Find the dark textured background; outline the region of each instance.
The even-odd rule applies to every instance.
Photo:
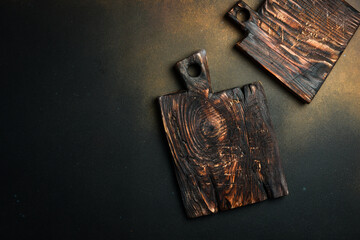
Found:
[[[193,0],[183,1],[161,0],[152,1],[72,0],[45,1],[39,0],[5,0],[0,2],[0,107],[0,164],[1,187],[0,204],[0,239],[250,239],[356,239],[360,233],[359,219],[360,211],[360,30],[355,36],[311,105],[301,103],[283,87],[233,47],[242,34],[223,16],[236,1]],[[185,87],[171,69],[174,63],[201,48],[206,48],[214,90],[218,91],[261,80],[267,93],[274,126],[278,136],[281,154],[290,192],[287,197],[192,220],[186,219],[172,165],[172,161],[160,120],[160,115],[156,97]],[[348,0],[356,9],[360,10],[360,1]],[[248,0],[252,6],[257,2]]]

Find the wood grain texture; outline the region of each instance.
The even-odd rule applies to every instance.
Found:
[[[240,0],[227,14],[246,31],[246,38],[237,43],[237,47],[247,53],[277,78],[294,93],[308,103],[311,102],[359,26],[360,13],[343,0],[266,0],[257,12]],[[247,11],[250,16],[249,20],[241,21],[237,19],[237,13]]]
[[[205,50],[201,51],[178,63],[177,67],[187,86],[187,91],[166,95],[159,98],[163,122],[168,141],[174,160],[176,174],[187,216],[192,218],[242,206],[265,200],[269,198],[277,198],[288,194],[287,185],[281,165],[277,143],[270,117],[264,90],[260,82],[247,85],[242,89],[236,88],[216,93],[212,92]],[[191,77],[187,70],[190,64],[197,64],[201,66],[201,74],[197,77]]]

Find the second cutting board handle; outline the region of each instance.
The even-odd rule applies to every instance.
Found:
[[[227,14],[231,19],[239,25],[241,26],[241,27],[244,31],[248,31],[248,25],[251,24],[255,23],[259,21],[259,17],[257,12],[255,11],[243,1],[238,1],[237,3]]]
[[[187,58],[177,63],[176,66],[185,82],[187,87],[189,91],[195,92],[199,94],[205,95],[206,98],[212,91],[211,87],[211,83],[209,71],[206,54],[206,50],[200,50]],[[193,67],[198,69],[198,73],[195,76],[190,73],[189,68]]]

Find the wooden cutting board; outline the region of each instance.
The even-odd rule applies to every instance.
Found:
[[[360,22],[360,13],[343,0],[266,0],[257,12],[252,10],[248,5],[240,0],[227,14],[246,31],[246,38],[237,43],[237,47],[245,52],[277,78],[294,93],[306,102],[310,103],[322,85],[357,29]],[[239,20],[238,15],[246,16],[243,21]]]
[[[176,175],[188,217],[197,217],[258,202],[270,198],[277,198],[288,194],[288,188],[280,162],[278,146],[270,118],[266,97],[262,85],[258,82],[244,86],[243,89],[235,88],[215,93],[212,92],[209,72],[205,50],[201,50],[193,55],[177,63],[177,67],[189,90],[163,96],[159,98],[163,123],[171,151],[174,159]],[[200,67],[200,74],[196,77],[189,76],[188,67],[195,64]]]

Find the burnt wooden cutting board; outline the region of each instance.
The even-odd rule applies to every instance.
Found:
[[[288,194],[288,188],[280,162],[278,146],[270,118],[263,86],[258,82],[247,85],[243,88],[235,88],[216,93],[212,92],[209,72],[205,49],[177,63],[177,67],[189,90],[159,97],[163,123],[168,141],[174,160],[176,173],[187,215],[192,218],[238,207],[272,198],[280,197]],[[201,68],[199,76],[191,77],[188,72],[189,66],[195,64]]]
[[[360,13],[343,0],[266,0],[257,13],[240,0],[227,14],[246,31],[246,38],[237,43],[237,47],[244,51],[280,80],[289,89],[308,103],[313,99],[359,26],[360,18]],[[239,14],[247,16],[243,21],[238,19]]]

